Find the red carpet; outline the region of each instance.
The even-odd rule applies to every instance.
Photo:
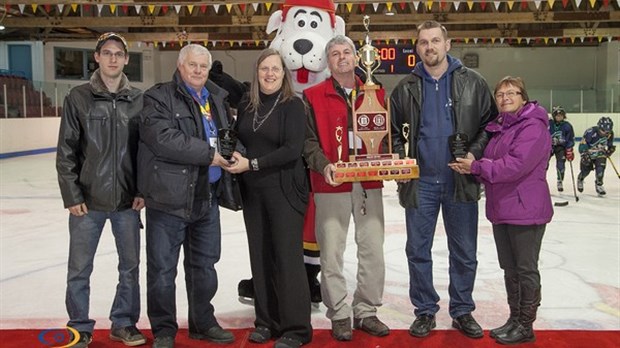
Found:
[[[349,342],[337,342],[331,338],[329,330],[315,330],[312,343],[303,347],[314,348],[334,348],[338,347],[373,348],[395,347],[460,348],[473,347],[477,348],[494,347],[502,347],[489,337],[487,331],[484,338],[475,340],[467,338],[454,330],[433,330],[428,337],[421,339],[411,337],[406,330],[392,330],[389,336],[377,338],[355,330],[353,340]],[[534,347],[554,348],[558,347],[577,348],[594,348],[620,347],[620,331],[548,330],[536,331],[537,339],[535,343],[524,344],[517,346],[525,348]],[[66,330],[61,330],[44,332],[40,330],[0,330],[0,346],[4,348],[17,348],[60,347],[67,344]],[[260,348],[273,346],[273,341],[268,344],[256,344],[248,342],[249,329],[239,329],[233,330],[236,340],[233,344],[227,345],[212,344],[202,341],[190,340],[187,335],[187,329],[181,329],[176,338],[176,348],[200,347],[208,348],[223,347],[237,348],[242,347]],[[88,348],[119,348],[126,347],[121,343],[113,342],[108,339],[109,330],[95,330],[94,339]],[[152,343],[152,336],[150,332],[145,330],[148,340],[146,347],[150,347]],[[50,344],[42,343],[39,339],[46,341]]]

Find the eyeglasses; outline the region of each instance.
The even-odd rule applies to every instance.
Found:
[[[505,97],[507,97],[511,99],[515,97],[516,95],[520,95],[523,93],[516,91],[509,91],[504,93],[500,92],[496,93],[495,96],[496,99],[502,99]]]
[[[104,50],[100,52],[100,56],[102,56],[108,59],[112,58],[113,56],[120,60],[120,59],[124,59],[126,57],[126,53],[122,51],[112,52],[108,50]]]
[[[266,74],[268,74],[270,71],[275,74],[279,74],[283,71],[282,68],[275,66],[273,67],[262,67],[258,69],[261,73]]]
[[[200,64],[193,62],[189,62],[185,64],[191,69],[189,70],[194,70],[198,69],[202,72],[206,72],[210,69],[209,65],[205,64]]]

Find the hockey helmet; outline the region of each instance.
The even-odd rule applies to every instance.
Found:
[[[557,107],[553,107],[552,114],[553,118],[554,117],[559,114],[564,115],[562,116],[566,117],[566,113],[563,107],[561,106],[555,106]]]
[[[601,117],[597,123],[598,128],[602,131],[606,132],[607,133],[611,132],[611,131],[613,127],[613,121],[608,117]]]

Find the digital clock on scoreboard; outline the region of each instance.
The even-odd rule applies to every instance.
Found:
[[[401,45],[377,45],[375,46],[379,51],[379,55],[381,59],[381,65],[375,72],[375,74],[408,74],[414,69],[415,65],[418,61],[418,57],[415,51],[415,46]]]

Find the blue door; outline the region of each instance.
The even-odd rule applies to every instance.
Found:
[[[8,58],[9,65],[9,69],[13,73],[17,75],[23,76],[28,79],[32,81],[32,68],[31,45],[8,44],[8,48],[9,60]]]

